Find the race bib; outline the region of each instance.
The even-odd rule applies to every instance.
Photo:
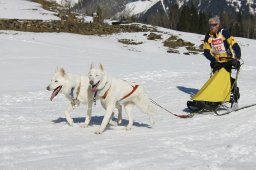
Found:
[[[226,53],[226,51],[222,37],[222,36],[216,38],[215,39],[213,38],[211,43],[212,47],[212,52],[215,54],[221,54]]]

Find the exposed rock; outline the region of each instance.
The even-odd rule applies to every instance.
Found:
[[[168,48],[170,49],[166,52],[172,51],[170,52],[177,52],[173,49],[176,49],[180,47],[185,47],[188,51],[189,52],[182,53],[186,55],[194,54],[198,54],[198,52],[202,52],[203,50],[202,51],[202,46],[198,47],[196,47],[194,43],[184,41],[184,40],[172,35],[168,39],[164,41],[164,46],[170,47]]]
[[[0,30],[15,30],[19,31],[38,32],[66,32],[82,34],[90,35],[93,34],[109,34],[121,32],[140,32],[151,31],[146,27],[142,27],[138,25],[110,25],[102,23],[83,23],[76,20],[51,20],[47,21],[39,20],[27,20],[7,19],[4,19],[0,20]]]
[[[142,42],[138,42],[132,39],[119,39],[118,42],[129,45],[138,45],[144,43]]]
[[[148,36],[148,38],[146,39],[151,40],[162,39],[162,38],[160,34],[156,34],[151,32]]]

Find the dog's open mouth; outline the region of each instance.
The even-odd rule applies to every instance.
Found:
[[[100,82],[99,80],[95,85],[92,85],[92,90],[91,88],[92,92],[96,93],[95,92],[97,91],[97,87]]]
[[[57,96],[62,87],[63,86],[57,86],[59,87],[55,88],[50,98],[51,102],[55,96]]]

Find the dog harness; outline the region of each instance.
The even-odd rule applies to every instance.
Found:
[[[110,84],[110,86],[107,91],[106,91],[102,97],[104,99],[107,97],[109,90],[111,86]]]
[[[119,100],[120,101],[128,97],[133,94],[136,89],[137,89],[139,85],[134,85],[136,86],[131,86],[133,87],[132,91],[131,91],[126,95]],[[109,90],[111,86],[110,86],[108,90],[106,91],[102,97],[104,99],[107,97]]]
[[[120,101],[128,97],[137,89],[139,85],[134,85],[136,86],[132,86],[133,88],[131,92],[126,95],[122,98],[121,97]]]
[[[73,106],[74,106],[80,103],[79,102],[77,99],[79,94],[80,94],[81,82],[80,82],[78,87],[77,88],[76,94],[76,98],[74,98],[74,91],[75,87],[72,87],[71,90],[70,94],[72,102],[71,100],[71,103]]]

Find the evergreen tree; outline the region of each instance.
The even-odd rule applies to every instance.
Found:
[[[177,27],[178,30],[183,31],[192,32],[197,33],[198,31],[199,19],[198,12],[195,6],[194,6],[192,2],[190,6],[185,5],[182,7],[180,16],[179,21]]]
[[[242,18],[242,14],[240,11],[237,15],[236,19],[237,23],[236,22],[237,26],[236,31],[236,36],[242,37],[244,35],[243,26]]]
[[[223,28],[230,29],[230,28],[232,24],[231,25],[232,21],[232,17],[225,11],[223,11],[220,16],[221,25]]]
[[[199,21],[198,12],[196,8],[192,2],[191,5],[189,8],[189,15],[188,19],[189,27],[188,31],[191,32],[197,33],[198,31],[198,27]]]
[[[99,5],[97,8],[97,12],[95,13],[97,13],[98,21],[99,23],[103,23],[104,17],[103,19],[103,14],[102,9]]]
[[[168,9],[170,9],[169,16],[170,28],[173,29],[177,29],[177,26],[179,18],[179,12],[180,14],[179,9],[179,8],[177,4],[173,5]]]
[[[196,33],[204,34],[209,30],[208,25],[208,18],[205,13],[200,12],[199,15],[198,28],[198,32]]]
[[[247,20],[248,24],[244,24],[248,30],[249,31],[245,30],[245,31],[249,33],[246,34],[248,34],[247,38],[254,38],[255,40],[256,36],[256,16],[250,15],[249,19],[248,17]]]
[[[177,25],[177,30],[182,31],[188,31],[189,29],[189,24],[190,24],[188,20],[189,16],[189,7],[186,5],[184,5],[181,10],[181,12],[178,24]]]

